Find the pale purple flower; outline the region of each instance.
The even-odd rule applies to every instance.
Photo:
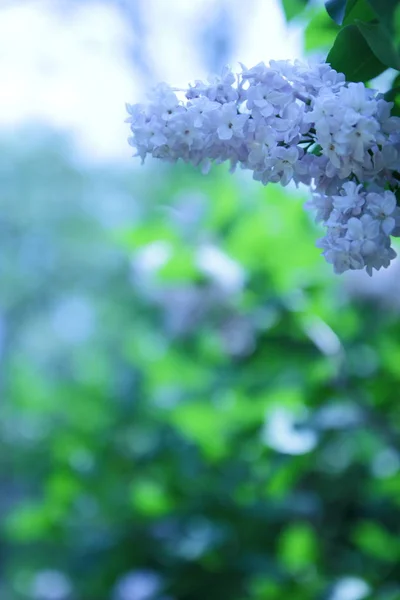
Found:
[[[387,235],[391,234],[396,225],[396,221],[394,215],[396,208],[396,197],[391,191],[385,191],[380,194],[373,192],[367,195],[367,207],[369,211],[374,217],[380,221],[383,232]]]
[[[400,235],[400,209],[396,205],[395,193],[400,189],[400,119],[390,116],[392,105],[362,83],[346,83],[343,75],[322,62],[310,65],[299,61],[271,61],[269,65],[261,63],[250,69],[242,66],[242,72],[236,75],[227,67],[221,75],[205,82],[197,81],[185,90],[177,90],[164,83],[157,86],[151,93],[147,104],[127,105],[128,121],[131,129],[130,144],[142,161],[149,155],[172,163],[181,159],[207,172],[213,163],[230,162],[232,171],[238,166],[251,171],[254,179],[264,183],[278,182],[284,186],[293,181],[311,186],[314,194],[306,206],[316,211],[316,219],[326,227],[326,235],[318,243],[327,261],[333,264],[335,272],[340,273],[348,269],[366,269],[368,273],[389,265],[395,254],[390,244],[390,235]]]
[[[261,84],[250,87],[247,93],[247,107],[250,109],[257,109],[260,114],[264,117],[268,117],[272,115],[275,111],[274,106],[269,99],[270,90],[267,85]]]
[[[232,102],[223,105],[216,115],[214,112],[213,116],[217,121],[217,133],[220,140],[229,140],[234,136],[243,137],[243,128],[250,115],[242,114],[238,114],[236,104]]]
[[[350,181],[343,184],[340,194],[333,196],[333,206],[345,213],[351,213],[352,215],[356,215],[360,214],[362,208],[365,203],[365,196],[362,192],[362,184],[357,185],[355,182]]]

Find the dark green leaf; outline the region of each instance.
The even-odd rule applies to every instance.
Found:
[[[400,87],[397,87],[393,88],[384,94],[384,99],[389,102],[393,102],[400,93]]]
[[[400,90],[400,74],[398,75],[396,75],[392,82],[392,89],[395,88],[399,88]]]
[[[346,5],[346,0],[328,0],[325,4],[326,9],[329,15],[337,24],[341,25],[343,21],[345,13]]]
[[[343,25],[348,25],[353,23],[357,20],[360,20],[364,22],[368,22],[377,18],[376,14],[369,4],[368,0],[348,0],[346,7],[345,16],[344,15]]]
[[[334,69],[345,74],[347,80],[356,82],[361,81],[366,82],[382,73],[387,68],[374,54],[365,39],[356,25],[348,25],[339,32],[329,53],[326,60]]]
[[[400,44],[400,3],[395,11],[390,22],[390,27],[392,30],[394,40],[398,47]]]
[[[394,14],[396,10],[399,6],[399,0],[368,0],[368,2],[373,9],[380,21],[389,29],[393,29],[393,20]]]
[[[400,116],[400,76],[398,76],[395,81],[397,80],[398,85],[397,87],[393,87],[390,91],[385,94],[385,99],[389,102],[393,102],[394,104],[391,110],[391,114],[394,116]]]
[[[358,22],[357,25],[368,45],[374,54],[385,66],[400,70],[400,58],[395,46],[389,33],[380,23],[368,23]]]

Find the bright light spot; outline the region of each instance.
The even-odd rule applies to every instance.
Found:
[[[297,419],[295,414],[283,407],[277,407],[267,414],[262,434],[262,438],[265,444],[277,451],[286,454],[299,455],[307,453],[314,449],[318,441],[317,435],[314,431],[304,428],[296,428]]]
[[[169,243],[159,240],[161,241],[156,241],[149,244],[144,247],[137,252],[133,260],[133,264],[134,270],[140,274],[145,275],[156,271],[165,265],[172,255],[172,250]]]
[[[385,478],[390,477],[395,475],[399,472],[400,466],[400,458],[398,452],[391,448],[385,448],[384,450],[380,451],[374,459],[372,466],[373,474],[377,477],[381,478]]]
[[[38,573],[35,577],[32,587],[32,596],[37,600],[65,600],[70,596],[72,589],[68,578],[61,572],[54,570],[45,570]]]
[[[336,334],[323,320],[315,316],[306,321],[304,329],[309,337],[319,349],[324,354],[329,356],[334,355],[339,353],[341,349],[341,342]]]
[[[151,600],[157,596],[161,585],[160,575],[151,571],[144,570],[129,573],[122,577],[118,582],[115,588],[113,599],[118,600]]]
[[[245,275],[243,270],[240,265],[224,253],[218,248],[210,244],[206,245],[200,247],[197,254],[196,261],[198,268],[212,279],[219,285],[227,291],[234,292],[240,290],[244,283]]]
[[[346,577],[339,580],[336,584],[334,588],[333,593],[328,600],[361,600],[369,594],[370,588],[368,584],[363,580],[359,578],[355,577]]]

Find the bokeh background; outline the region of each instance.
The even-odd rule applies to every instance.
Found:
[[[180,86],[240,61],[250,66],[262,60],[324,55],[336,32],[321,4],[295,0],[103,0],[1,0],[0,9],[0,599],[5,600],[400,600],[400,264],[370,278],[362,273],[334,276],[314,245],[320,231],[304,208],[307,189],[263,187],[242,171],[230,176],[225,166],[215,167],[207,177],[186,166],[150,162],[142,167],[130,155],[124,103],[144,100],[147,88],[161,80]]]

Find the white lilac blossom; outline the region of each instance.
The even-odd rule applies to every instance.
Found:
[[[400,119],[390,115],[392,104],[385,101],[381,95],[359,83],[346,82],[343,74],[337,72],[325,63],[310,65],[299,62],[272,61],[267,65],[260,63],[249,70],[243,65],[240,73],[236,75],[227,67],[221,75],[206,82],[197,81],[185,90],[177,90],[164,83],[157,86],[150,95],[148,104],[127,105],[132,135],[128,140],[143,162],[148,155],[167,161],[183,160],[207,171],[212,163],[230,162],[233,170],[236,166],[252,171],[254,179],[263,183],[306,184],[313,189],[312,200],[306,205],[316,210],[316,219],[327,227],[327,235],[318,242],[326,259],[338,274],[349,269],[365,269],[371,275],[373,270],[387,267],[396,254],[391,247],[390,236],[400,231],[400,218],[395,195],[400,186]]]

